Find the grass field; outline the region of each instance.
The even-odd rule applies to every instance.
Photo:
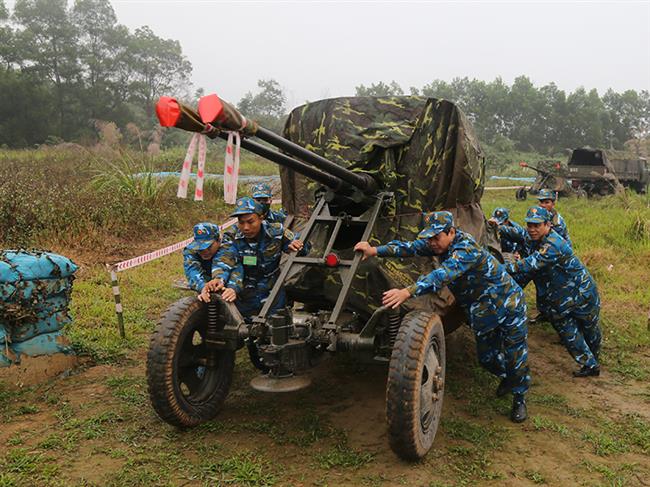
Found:
[[[359,366],[340,356],[326,361],[315,372],[311,388],[287,395],[268,395],[251,390],[247,383],[256,374],[244,354],[239,354],[233,387],[219,419],[192,430],[176,430],[157,419],[147,400],[144,366],[148,338],[161,311],[184,294],[170,285],[183,275],[179,253],[120,274],[128,339],[121,341],[117,333],[110,284],[100,252],[93,261],[86,253],[74,287],[72,310],[75,320],[67,332],[82,355],[90,358],[86,366],[72,374],[37,386],[16,388],[7,383],[0,385],[0,486],[69,485],[147,486],[154,485],[328,486],[567,485],[637,486],[650,484],[650,332],[647,325],[650,308],[650,198],[626,194],[597,200],[566,199],[559,202],[578,254],[596,279],[602,298],[603,374],[599,379],[572,379],[573,363],[548,324],[530,326],[530,360],[533,378],[527,423],[515,425],[508,420],[509,400],[494,398],[495,380],[477,366],[471,335],[464,328],[447,337],[448,368],[443,418],[433,449],[421,463],[409,464],[398,460],[388,447],[384,410],[386,370],[380,366]],[[530,202],[515,202],[513,190],[487,192],[482,203],[487,215],[497,206],[510,207],[513,219],[521,221]],[[181,226],[164,230],[161,245],[186,238],[192,219]],[[149,237],[134,249],[125,245],[115,255],[157,248]],[[210,217],[224,217],[214,205]]]

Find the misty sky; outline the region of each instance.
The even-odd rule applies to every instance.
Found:
[[[473,77],[489,81],[500,75],[509,85],[520,74],[528,75],[537,86],[554,81],[562,89],[572,92],[576,87],[597,88],[600,94],[610,87],[617,91],[650,89],[650,1],[618,2],[311,2],[228,2],[206,1],[112,0],[119,22],[133,29],[147,23],[158,36],[179,40],[194,69],[192,79],[195,85],[236,103],[248,90],[255,90],[258,78],[274,78],[285,88],[290,108],[307,100],[354,94],[355,85],[395,80],[406,90],[411,86],[419,87],[437,78],[449,81],[455,77]]]

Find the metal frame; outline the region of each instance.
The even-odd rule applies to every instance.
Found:
[[[302,241],[306,241],[317,224],[333,224],[333,229],[322,256],[318,257],[300,257],[295,253],[291,253],[283,265],[280,273],[264,305],[258,315],[253,318],[253,324],[266,324],[268,314],[285,282],[287,275],[293,270],[299,270],[306,266],[320,267],[325,265],[325,258],[330,252],[343,226],[344,221],[349,225],[365,226],[361,239],[367,241],[370,237],[374,228],[380,212],[385,202],[392,198],[392,193],[379,193],[373,206],[360,217],[338,216],[332,216],[325,195],[320,198],[299,238]],[[333,270],[337,272],[341,278],[342,287],[329,319],[323,328],[333,330],[337,329],[336,322],[346,303],[351,287],[352,282],[362,258],[362,253],[357,252],[352,260],[341,260]]]

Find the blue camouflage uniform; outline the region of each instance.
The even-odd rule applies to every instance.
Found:
[[[572,247],[572,244],[565,221],[556,209],[551,210],[552,216],[551,222],[553,230],[564,239],[566,240],[568,244]],[[537,199],[541,201],[547,199],[554,201],[558,200],[557,199],[557,194],[555,191],[547,189],[542,189],[538,192]]]
[[[491,217],[497,222],[499,226],[508,226],[513,228],[518,232],[525,232],[525,230],[517,223],[509,219],[509,211],[507,208],[499,207],[494,210]],[[518,241],[512,240],[505,235],[500,233],[501,249],[503,253],[517,253],[521,256],[527,255],[525,247]]]
[[[263,218],[270,223],[284,223],[287,217],[287,213],[283,208],[276,210],[271,209],[269,203],[263,203],[258,201],[262,206],[264,210]],[[268,198],[272,198],[272,193],[270,185],[266,183],[256,183],[251,188],[251,194],[253,199],[257,200],[261,198],[265,199]]]
[[[288,246],[295,239],[295,235],[280,223],[270,223],[264,219],[257,239],[253,241],[246,238],[239,229],[235,230],[221,248],[219,254],[219,260],[213,272],[213,277],[222,279],[229,275],[230,283],[227,287],[234,289],[237,294],[235,304],[245,318],[249,318],[256,314],[260,311],[274,284],[280,270],[279,266],[282,252],[289,253]],[[261,216],[262,210],[261,205],[248,197],[238,199],[235,211],[230,216],[249,214],[254,212]],[[279,294],[271,313],[285,306],[287,300],[283,289]],[[298,255],[306,255],[310,249],[306,242],[303,248]]]
[[[527,339],[526,306],[523,291],[505,271],[504,267],[487,251],[475,242],[472,236],[456,228],[456,235],[448,250],[439,256],[441,265],[426,276],[421,276],[415,284],[409,288],[411,294],[417,296],[427,293],[435,293],[447,285],[459,304],[467,312],[469,325],[475,334],[478,360],[482,366],[495,375],[507,378],[514,395],[523,395],[529,389],[530,377],[527,361]],[[450,212],[436,212],[427,220],[431,225],[420,233],[417,240],[407,242],[395,240],[377,248],[377,256],[385,257],[435,256],[427,242],[429,238],[443,231],[448,231],[453,225],[453,218]]]
[[[507,241],[515,243],[521,249],[520,254],[524,258],[534,252],[536,247],[535,243],[530,237],[527,231],[519,225],[515,226],[499,225],[499,234],[502,241]],[[545,300],[545,294],[547,286],[542,282],[543,278],[533,275],[519,275],[513,276],[520,287],[525,288],[531,280],[534,282],[536,290],[536,306],[541,315],[545,317],[549,315],[548,305]]]
[[[532,241],[532,252],[527,258],[507,265],[507,270],[517,280],[534,279],[537,286],[542,289],[545,305],[552,324],[568,351],[578,363],[584,367],[593,368],[598,366],[598,357],[602,336],[599,324],[600,300],[595,282],[587,270],[574,253],[567,241],[553,230],[538,242]],[[551,215],[546,209],[539,207],[531,207],[525,221],[535,223],[550,221]]]
[[[216,264],[219,260],[219,253],[221,249],[210,259],[206,260],[200,257],[199,252],[208,248],[215,241],[220,241],[219,226],[213,223],[203,222],[194,226],[194,241],[189,244],[183,251],[183,264],[184,272],[190,288],[200,293],[207,282],[212,279],[213,270]],[[228,282],[229,274],[223,274],[224,282]]]

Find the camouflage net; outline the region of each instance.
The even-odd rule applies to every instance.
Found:
[[[323,100],[301,106],[291,111],[284,129],[284,137],[348,169],[365,171],[373,175],[384,190],[395,193],[395,203],[378,222],[372,240],[376,244],[398,238],[405,240],[413,239],[421,228],[424,212],[446,209],[452,212],[459,227],[473,235],[481,243],[498,248],[496,237],[487,227],[480,203],[484,182],[484,157],[471,124],[457,106],[447,100],[409,96],[405,97],[351,97]],[[412,259],[373,259],[363,263],[358,276],[354,281],[350,305],[357,311],[366,311],[379,305],[382,291],[390,288],[409,286],[420,275],[432,271],[431,259],[416,258]],[[318,185],[291,170],[283,167],[281,173],[283,205],[289,213],[306,218],[314,201],[313,194]],[[323,270],[313,268],[292,281],[297,296],[321,296],[330,301],[335,300],[341,285],[337,278]],[[445,308],[454,300],[446,289],[437,296],[429,296],[412,300],[434,310]],[[311,239],[316,251],[324,246],[325,231]],[[352,257],[352,249],[339,249],[343,258]]]

